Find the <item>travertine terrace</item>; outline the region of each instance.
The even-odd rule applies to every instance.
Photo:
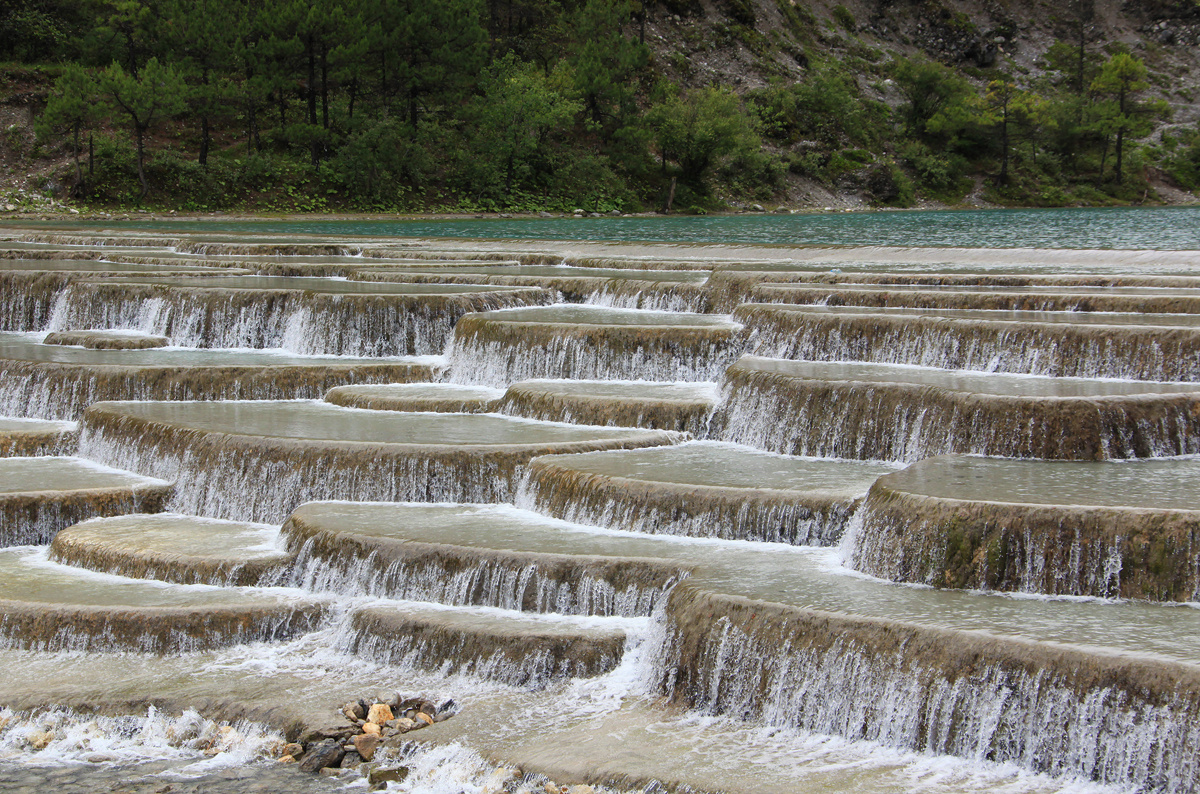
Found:
[[[828,759],[785,775],[785,758],[813,736],[836,740],[879,790],[896,790],[931,756],[955,771],[927,785],[942,794],[1002,785],[1028,792],[1103,784],[1134,792],[1200,789],[1200,503],[1200,291],[1195,252],[935,249],[503,242],[42,227],[0,229],[0,658],[12,671],[0,703],[25,709],[62,704],[115,715],[152,704],[262,722],[296,740],[330,731],[343,693],[403,677],[453,688],[461,717],[422,728],[422,746],[468,746],[488,759],[570,783],[701,791],[854,789]]]

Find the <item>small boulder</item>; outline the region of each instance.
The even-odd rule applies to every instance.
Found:
[[[300,764],[300,770],[311,773],[316,773],[327,767],[336,767],[341,761],[345,754],[341,741],[334,739],[328,739],[306,749],[304,760]]]
[[[54,731],[35,731],[26,736],[26,741],[32,749],[40,751],[49,745],[55,737]]]
[[[354,737],[352,741],[357,755],[360,756],[362,761],[370,761],[372,760],[380,742],[380,737],[367,734]]]
[[[362,735],[378,736],[382,735],[382,726],[371,722],[367,722],[362,727],[363,731]]]
[[[397,767],[385,769],[378,768],[371,771],[368,780],[370,790],[377,790],[385,788],[389,782],[402,782],[407,778],[409,771],[407,767]]]
[[[401,717],[389,723],[389,726],[393,727],[397,732],[402,733],[412,730],[416,727],[417,724],[415,720],[407,717]]]
[[[296,759],[300,757],[304,754],[304,749],[301,744],[293,742],[285,745],[282,749],[282,755],[289,755]]]
[[[433,717],[428,714],[424,712],[417,712],[416,718],[418,721],[423,722],[427,725],[433,725],[435,721]]]
[[[361,702],[349,702],[343,706],[342,712],[351,722],[355,722],[365,720],[366,716],[366,710]]]
[[[393,712],[387,704],[381,703],[377,703],[371,706],[366,718],[368,723],[373,723],[376,725],[382,725],[394,718]]]
[[[279,758],[278,762],[282,764],[290,764],[297,763],[297,759],[293,756],[289,754],[290,755],[285,755]]]

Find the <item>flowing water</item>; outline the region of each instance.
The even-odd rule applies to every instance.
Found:
[[[290,726],[335,724],[342,701],[397,689],[459,704],[459,712],[396,750],[410,777],[391,789],[456,794],[599,780],[619,790],[1024,792],[1187,791],[1200,787],[1200,664],[1195,469],[1200,436],[1196,358],[1196,209],[844,214],[411,222],[384,221],[35,223],[10,232],[4,321],[0,349],[5,378],[0,454],[43,454],[76,438],[73,424],[33,427],[31,417],[80,418],[78,459],[7,457],[5,489],[42,512],[59,494],[154,478],[168,513],[78,516],[29,545],[1,550],[0,785],[10,789],[177,791],[362,790],[362,778],[318,779],[274,762]],[[821,293],[936,296],[883,308],[745,303]],[[89,350],[71,344],[131,342],[133,331],[171,337],[163,350]],[[987,545],[998,523],[1008,545]]]

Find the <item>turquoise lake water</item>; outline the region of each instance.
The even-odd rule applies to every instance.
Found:
[[[210,217],[194,220],[118,222],[122,229],[195,230],[202,224],[205,232],[242,231],[270,234],[308,234],[505,239],[752,244],[932,247],[1200,250],[1200,206],[1167,208],[1013,209],[951,211],[899,211],[708,216],[425,220],[329,220],[317,219],[273,220],[226,220]],[[113,220],[80,225],[114,227]]]

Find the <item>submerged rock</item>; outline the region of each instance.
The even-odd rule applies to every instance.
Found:
[[[303,771],[311,773],[316,773],[328,767],[336,767],[342,760],[345,754],[341,741],[336,739],[327,739],[314,746],[308,746],[299,768]]]

